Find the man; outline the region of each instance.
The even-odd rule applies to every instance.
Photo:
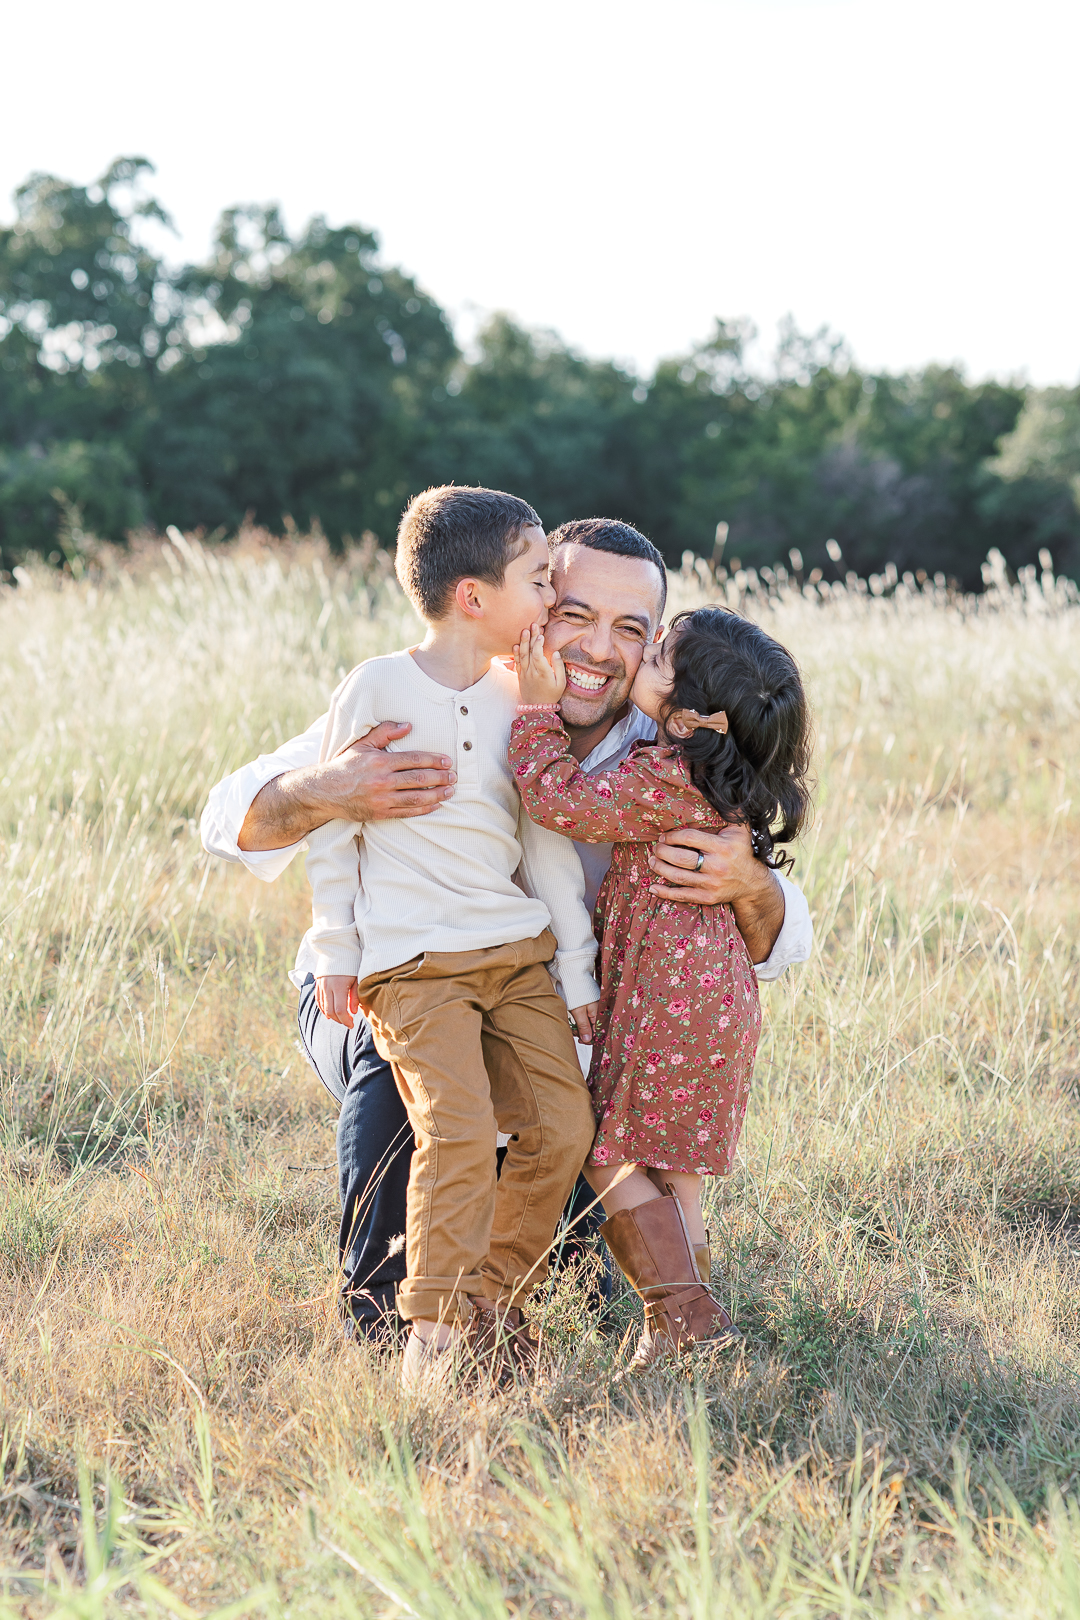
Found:
[[[653,740],[656,725],[628,702],[645,646],[661,637],[667,578],[659,551],[635,529],[613,520],[592,519],[566,524],[550,537],[556,598],[545,633],[546,647],[561,652],[568,680],[560,711],[572,739],[572,752],[588,773],[614,768],[638,740]],[[314,829],[335,818],[362,821],[429,814],[454,793],[454,776],[449,757],[385,749],[408,734],[409,725],[381,726],[328,763],[317,764],[325,717],[320,717],[306,733],[226,778],[213,790],[202,818],[203,847],[270,882],[283,871]],[[359,1332],[377,1338],[394,1316],[394,1287],[405,1275],[401,1249],[412,1135],[388,1065],[378,1056],[363,1018],[349,1031],[323,1017],[315,1003],[315,981],[309,976],[300,987],[299,1022],[304,1045],[317,1073],[341,1105],[337,1141],[342,1217],[340,1244],[346,1309]],[[805,899],[798,888],[754,859],[748,830],[734,825],[717,834],[682,828],[663,836],[650,856],[655,895],[702,904],[729,903],[763,982],[809,956],[813,932]],[[586,879],[586,904],[592,909],[612,855],[609,846],[578,844]]]

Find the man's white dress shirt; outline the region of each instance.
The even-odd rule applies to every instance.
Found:
[[[238,836],[251,804],[266,783],[290,770],[318,764],[328,716],[322,715],[302,734],[225,777],[211,792],[201,819],[201,836],[205,850],[223,859],[241,863],[254,875],[267,882],[275,881],[297,854],[308,850],[307,840],[273,851],[245,852],[238,847]],[[814,936],[807,901],[800,888],[783,874],[776,873],[785,899],[785,918],[768,960],[756,965],[758,980],[765,983],[778,979],[787,967],[808,960]],[[631,704],[627,713],[581,763],[587,775],[616,767],[636,742],[655,740],[656,723]],[[585,903],[591,911],[611,860],[611,845],[575,843],[585,875]],[[292,977],[297,984],[314,968],[299,957]],[[397,745],[402,751],[417,747],[413,732]],[[404,714],[397,718],[416,721],[416,715]],[[416,818],[404,824],[415,824],[427,818]]]

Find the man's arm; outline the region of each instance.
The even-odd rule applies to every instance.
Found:
[[[267,782],[252,801],[236,839],[241,852],[276,850],[299,844],[316,828],[335,818],[355,822],[406,818],[427,814],[452,795],[456,774],[446,756],[415,752],[385,752],[387,744],[408,734],[410,724],[383,723],[328,761],[289,770]]]
[[[425,815],[451,794],[455,776],[444,756],[415,752],[384,753],[386,743],[408,733],[409,725],[381,725],[333,760],[318,764],[325,723],[323,716],[304,733],[227,776],[212,789],[201,819],[202,842],[207,852],[228,861],[239,862],[264,881],[274,881],[303,846],[308,833],[332,818],[356,821]]]
[[[649,859],[655,877],[650,892],[663,898],[704,905],[731,904],[737,924],[762,981],[778,977],[786,966],[808,959],[812,942],[812,926],[806,901],[798,887],[754,858],[749,829],[732,824],[716,834],[683,827],[664,834]],[[704,858],[700,871],[694,871],[700,851]]]

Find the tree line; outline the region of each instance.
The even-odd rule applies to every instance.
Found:
[[[7,571],[29,551],[61,562],[80,529],[117,542],[134,529],[175,525],[226,537],[248,516],[272,530],[320,525],[334,545],[370,532],[390,544],[407,498],[432,482],[481,483],[514,491],[534,503],[548,528],[574,515],[617,515],[645,531],[673,562],[686,550],[758,567],[796,556],[808,571],[926,570],[977,589],[982,561],[995,546],[1015,569],[1049,552],[1057,571],[1080,576],[1080,389],[1031,390],[1018,383],[969,382],[957,368],[936,366],[898,375],[861,370],[840,339],[785,327],[768,366],[749,364],[747,324],[719,319],[708,340],[644,378],[573,352],[553,334],[523,330],[504,315],[493,316],[465,357],[438,302],[382,257],[373,231],[316,220],[291,237],[275,207],[243,206],[222,213],[209,261],[171,269],[151,246],[169,220],[146,190],[152,166],[128,157],[88,187],[36,173],[16,192],[14,224],[0,229],[0,565]]]

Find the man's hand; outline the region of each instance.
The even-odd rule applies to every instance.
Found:
[[[569,1016],[577,1041],[584,1045],[591,1045],[594,1038],[598,1001],[569,1010]]]
[[[352,1030],[355,1015],[359,1012],[358,983],[356,976],[333,975],[316,978],[316,998],[317,1004],[326,1017]]]
[[[754,856],[749,828],[734,823],[714,833],[683,827],[662,834],[649,861],[655,877],[649,892],[661,898],[698,905],[730,904],[752,960],[757,964],[767,961],[783,925],[785,912],[784,894],[772,871]],[[704,857],[700,869],[696,870],[699,853]]]
[[[457,776],[448,757],[424,752],[385,752],[388,743],[404,737],[411,729],[410,723],[386,723],[377,726],[363,739],[350,745],[326,763],[287,772],[265,784],[250,806],[239,835],[238,846],[245,853],[283,848],[300,842],[314,829],[335,818],[356,822],[406,818],[428,814],[452,795]]]

